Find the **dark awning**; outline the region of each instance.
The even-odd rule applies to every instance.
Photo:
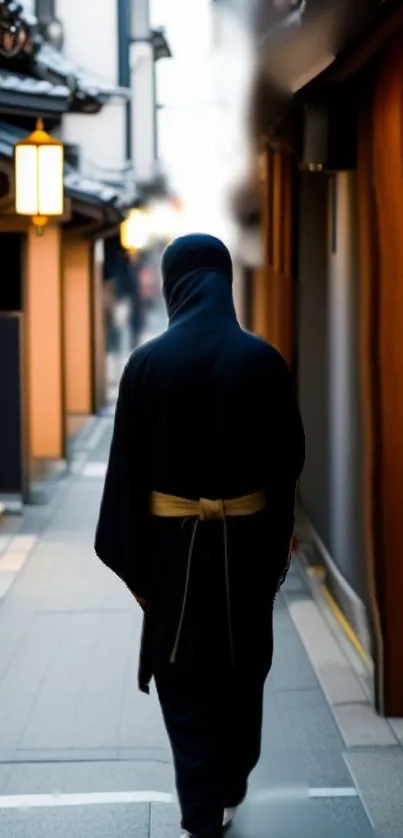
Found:
[[[333,62],[340,52],[348,47],[383,5],[383,0],[270,0],[254,0],[222,0],[216,3],[217,8],[229,6],[238,16],[239,21],[251,33],[257,63],[268,80],[276,88],[289,95],[296,93]]]
[[[44,116],[58,117],[68,111],[71,93],[67,86],[55,85],[46,80],[41,80],[0,69],[0,108],[1,112],[19,113],[27,115],[40,113]]]
[[[172,52],[169,44],[166,38],[165,33],[165,29],[162,27],[158,27],[160,28],[153,29],[151,33],[151,39],[153,48],[154,58],[155,62],[165,58],[172,58]]]
[[[295,149],[296,127],[295,119],[299,119],[301,115],[301,108],[306,102],[328,97],[329,93],[327,88],[345,85],[345,91],[340,90],[341,99],[348,101],[348,81],[362,69],[403,25],[403,10],[401,0],[386,0],[382,3],[377,0],[371,0],[367,7],[361,0],[357,8],[357,17],[347,39],[346,28],[348,17],[343,21],[344,37],[334,42],[334,57],[325,68],[311,66],[304,83],[298,84],[294,90],[288,92],[273,80],[281,73],[282,65],[274,51],[257,65],[249,103],[250,125],[250,134],[256,146],[262,139],[267,141],[273,146],[280,145]],[[294,31],[295,47],[299,39],[300,44],[304,44],[304,29],[302,24],[300,33]],[[328,0],[337,18],[341,9],[335,6],[334,0]],[[292,46],[291,32],[289,53],[292,57],[291,65],[295,58]],[[288,62],[287,52],[283,50],[283,59]],[[317,45],[321,50],[324,42],[317,40]],[[272,74],[270,68],[276,66],[276,73]],[[308,51],[305,57],[310,58],[313,54]],[[305,37],[309,32],[309,26],[305,31]],[[281,53],[281,45],[277,48]]]
[[[399,33],[403,26],[403,9],[401,0],[385,0],[377,15],[372,19],[354,42],[338,56],[331,66],[317,77],[305,88],[304,93],[331,85],[342,84],[350,80],[353,76],[361,71],[365,65],[373,59],[379,51],[383,49],[389,40]]]

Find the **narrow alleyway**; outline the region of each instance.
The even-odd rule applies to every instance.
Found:
[[[69,836],[99,838],[172,838],[179,835],[179,817],[175,801],[171,757],[154,692],[149,698],[137,692],[136,665],[142,614],[125,588],[94,556],[92,545],[112,427],[112,416],[97,419],[77,446],[77,460],[72,474],[61,482],[49,507],[28,508],[17,532],[16,520],[7,520],[0,534],[0,582],[14,574],[0,604],[0,834],[9,838],[63,838]],[[379,835],[399,838],[399,832],[385,827],[397,823],[403,760],[403,752],[391,727],[380,719],[371,726],[359,684],[308,591],[302,572],[296,563],[276,607],[276,650],[274,670],[267,688],[263,757],[252,782],[250,797],[233,831],[234,838],[255,837],[365,838],[373,833],[357,787],[378,823],[386,825]],[[329,703],[338,701],[340,705],[355,703],[355,715],[337,725]],[[318,676],[328,678],[329,693],[326,699]]]

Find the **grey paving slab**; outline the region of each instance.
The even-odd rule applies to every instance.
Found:
[[[319,682],[303,648],[302,644],[295,632],[295,628],[284,603],[280,599],[275,609],[274,633],[275,647],[272,671],[270,675],[270,686],[273,691],[282,691],[308,689],[315,689],[319,688]]]
[[[23,735],[25,726],[33,709],[41,686],[58,645],[63,627],[63,622],[58,615],[49,615],[48,619],[37,616],[24,638],[24,641],[9,664],[0,684],[0,700],[1,714],[0,737],[0,749],[17,747]]]
[[[0,548],[2,551],[10,538],[18,532],[21,526],[23,520],[22,516],[18,515],[8,515],[0,517],[0,527],[1,537]]]
[[[9,838],[70,838],[127,838],[149,838],[149,806],[145,804],[137,804],[132,806],[121,805],[83,806],[67,808],[35,809],[26,811],[14,810],[0,810],[0,835]]]
[[[174,777],[171,765],[150,761],[140,761],[108,760],[103,762],[56,762],[0,766],[0,793],[9,795],[42,794],[61,793],[65,794],[136,791],[155,791],[169,793],[174,793]]]
[[[268,683],[266,693],[263,733],[263,746],[261,759],[253,778],[254,785],[265,788],[267,783],[276,782],[279,777],[285,782],[297,782],[311,787],[334,786],[351,786],[351,777],[344,761],[342,741],[330,711],[320,690],[307,690],[283,692],[272,692]]]
[[[115,586],[124,587],[111,573],[107,571],[94,556],[91,543],[84,544],[80,543],[59,544],[56,540],[42,542],[35,552],[35,562],[29,562],[19,586],[20,597],[25,594],[27,598],[37,592],[36,610],[47,611],[66,611],[72,613],[79,611],[103,610],[106,599]],[[129,605],[129,598],[127,594],[127,608]]]
[[[20,524],[18,528],[18,534],[22,534],[34,532],[41,534],[52,519],[57,505],[57,501],[61,502],[61,499],[67,490],[67,485],[63,484],[57,485],[57,496],[55,495],[52,501],[45,505],[41,506],[25,506],[23,516],[21,517]]]
[[[112,436],[113,426],[113,421],[107,418],[100,420],[102,423],[101,429],[102,433],[99,434],[99,438],[96,444],[90,449],[87,461],[90,462],[106,462],[109,456],[109,453]]]
[[[353,669],[341,645],[311,596],[307,593],[303,596],[286,596],[291,616],[304,644],[305,649],[314,668],[343,738],[344,745],[349,748],[363,746],[387,746],[398,744],[398,738],[387,720],[379,718],[375,713],[367,693],[359,676]]]
[[[118,577],[112,577],[110,571],[100,563],[98,559],[94,556],[92,560],[97,566],[96,571],[96,577],[104,587],[104,594],[103,607],[105,611],[121,610],[128,609],[135,612],[140,618],[140,613],[137,607],[133,602],[133,597]],[[135,647],[140,635],[134,638],[133,646]]]
[[[106,475],[107,469],[107,464],[103,461],[99,462],[88,462],[84,465],[81,473],[82,477],[86,479],[97,480],[103,484]]]
[[[299,571],[295,565],[295,560],[293,560],[294,564],[291,565],[286,581],[283,587],[283,593],[293,595],[301,593],[305,593],[308,589],[307,583],[303,575]]]
[[[326,824],[327,835],[334,836],[343,836],[343,838],[380,838],[379,834],[374,829],[372,823],[359,799],[348,799],[330,798],[327,799],[311,801],[310,805],[311,811],[320,812],[323,820]]]
[[[261,805],[246,804],[240,812],[231,834],[235,838],[293,838],[340,838],[341,833],[344,838],[373,838],[373,831],[359,800],[315,801],[297,799],[284,802],[271,801]]]
[[[73,454],[79,453],[87,451],[94,433],[96,433],[100,425],[99,418],[94,416],[86,418],[83,423],[83,418],[81,417],[72,416],[68,418],[68,425],[72,434],[72,438],[70,443]]]
[[[159,747],[154,746],[145,748],[141,747],[124,747],[120,748],[118,754],[120,759],[127,760],[141,761],[148,760],[164,765],[172,763],[170,748],[168,746],[168,741],[166,741],[166,747],[163,746]]]
[[[357,753],[348,753],[345,758],[376,829],[377,836],[381,838],[400,838],[403,834],[403,753],[401,748],[373,749]]]
[[[147,723],[149,710],[149,704],[146,697],[134,690],[129,699],[133,704],[135,710],[131,717],[132,726],[128,732],[123,709],[126,698],[126,686],[130,673],[130,668],[134,669],[135,656],[132,648],[133,622],[130,614],[112,614],[106,613],[99,626],[98,640],[92,655],[76,718],[74,745],[82,747],[101,746],[105,747],[129,743],[131,735],[136,743],[143,745],[155,743],[155,738]]]
[[[390,722],[392,728],[401,745],[403,745],[403,718],[401,719],[391,719]]]
[[[349,668],[344,654],[313,600],[308,592],[303,597],[287,596],[287,603],[295,626],[300,633],[307,654],[318,676],[320,682],[331,704],[361,702],[365,700],[366,696],[359,680]]]
[[[301,797],[282,803],[272,800],[266,803],[247,802],[240,810],[236,821],[230,832],[231,838],[326,838],[341,838],[374,838],[374,832],[359,800],[320,800],[310,801]],[[151,805],[150,838],[178,838],[179,832],[180,816],[177,808],[172,805]]]
[[[3,526],[4,525],[0,524],[1,528],[0,535],[0,555],[4,552],[5,552],[11,540],[11,535],[7,535],[3,534]]]
[[[41,539],[40,544],[33,550],[10,593],[0,606],[0,636],[7,636],[7,644],[0,644],[0,678],[4,661],[9,656],[9,644],[11,640],[10,626],[15,620],[17,624],[22,624],[28,618],[39,611],[47,591],[51,586],[54,578],[59,570],[57,549],[53,548],[47,551]]]
[[[78,707],[86,682],[88,670],[97,640],[100,620],[97,614],[89,613],[72,616],[61,614],[50,614],[42,615],[42,620],[51,622],[53,627],[56,621],[61,623],[58,643],[41,684],[23,734],[19,742],[19,748],[23,750],[42,749],[50,748],[55,749],[71,748],[74,743]],[[100,741],[98,746],[105,744]]]
[[[283,749],[277,749],[269,745],[266,752],[262,754],[259,764],[251,778],[251,788],[263,790],[269,785],[277,782],[278,778],[282,778],[284,787],[299,785],[316,788],[329,787],[350,787],[353,783],[350,774],[341,754],[336,756],[328,754],[324,751],[319,752],[313,748],[305,753],[288,752]]]
[[[94,612],[74,614],[46,613],[37,617],[35,622],[40,626],[39,642],[46,636],[46,646],[50,646],[46,660],[46,672],[42,668],[35,677],[31,674],[37,654],[32,654],[32,642],[23,648],[23,658],[18,664],[18,658],[0,689],[0,695],[8,709],[9,732],[21,726],[21,715],[24,726],[17,739],[1,741],[4,747],[15,741],[21,753],[54,751],[116,749],[120,747],[158,747],[166,741],[161,715],[155,698],[142,695],[137,688],[137,638],[140,631],[135,607],[123,612]],[[13,700],[15,685],[14,671],[17,666],[19,687],[31,678],[36,686],[31,688],[31,699],[26,698],[22,707]]]
[[[0,574],[0,600],[5,596],[14,582],[16,577],[16,573],[11,571],[9,572],[3,570]]]
[[[274,693],[271,704],[271,715],[268,707],[268,721],[270,725],[270,717],[281,728],[288,749],[298,751],[306,751],[311,747],[329,752],[339,753],[343,746],[341,738],[329,709],[321,691],[317,689],[313,689],[294,691],[284,691]]]
[[[8,551],[9,553],[13,553],[28,554],[32,549],[35,545],[37,538],[34,534],[26,534],[19,534],[13,538],[9,546]]]
[[[146,792],[150,791],[170,793],[174,793],[174,775],[172,765],[168,763],[162,763],[151,759],[134,761],[110,761],[103,763],[86,763],[76,764],[70,763],[65,766],[64,781],[64,789],[65,793],[86,792],[90,793],[132,791]]]
[[[21,553],[13,552],[10,550],[4,554],[0,558],[0,579],[4,572],[9,572],[16,575],[21,571],[27,559],[27,554],[22,552]]]
[[[150,838],[179,838],[181,830],[180,825],[181,817],[179,807],[175,804],[152,804],[150,808]]]
[[[0,795],[3,794],[8,782],[10,771],[11,770],[9,765],[1,765],[0,763]]]
[[[130,667],[127,685],[123,700],[120,733],[121,749],[136,748],[144,749],[145,747],[165,760],[170,758],[170,749],[160,710],[154,690],[149,697],[139,692],[137,688],[137,672],[134,667]]]
[[[367,702],[357,702],[355,703],[342,703],[333,707],[334,714],[341,731],[343,732],[343,739],[349,747],[376,746],[392,746],[397,744],[397,738],[389,724],[385,719],[377,717],[372,706]]]
[[[51,762],[43,764],[35,762],[36,763],[26,764],[9,765],[8,772],[2,791],[3,795],[47,794],[55,794],[65,791],[64,785],[65,783],[64,777],[66,768],[65,763],[53,763]]]

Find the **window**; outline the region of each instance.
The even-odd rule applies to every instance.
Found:
[[[36,0],[36,14],[37,18],[41,21],[47,21],[55,19],[55,0]]]
[[[35,15],[36,11],[35,6],[36,8],[36,0],[26,0],[23,4],[24,8],[24,11],[29,14]]]

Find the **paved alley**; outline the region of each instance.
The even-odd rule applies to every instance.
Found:
[[[112,427],[112,416],[96,420],[77,448],[77,462],[72,474],[61,482],[49,507],[28,508],[18,532],[14,518],[2,526],[2,561],[10,563],[15,543],[31,549],[0,602],[0,835],[9,838],[68,838],[132,838],[172,838],[179,835],[179,818],[175,799],[171,757],[154,692],[149,698],[137,692],[136,673],[142,613],[122,584],[95,558],[92,545]],[[371,782],[379,783],[370,760],[379,745],[383,754],[382,779],[396,784],[402,777],[403,751],[387,722],[380,730],[378,746],[367,738],[368,749],[348,747],[312,664],[318,654],[337,682],[337,664],[328,655],[343,653],[317,647],[330,632],[309,594],[297,564],[290,574],[285,593],[279,597],[276,609],[276,652],[274,670],[267,688],[263,757],[252,782],[250,796],[233,831],[234,838],[328,836],[366,838],[374,833],[368,815],[376,817],[382,838],[400,838],[395,828],[399,792],[387,803],[372,800]],[[309,657],[296,626],[309,619],[313,638]]]

